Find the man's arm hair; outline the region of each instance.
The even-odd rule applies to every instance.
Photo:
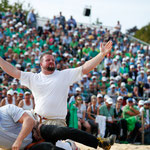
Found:
[[[107,54],[111,51],[112,47],[112,42],[110,41],[108,42],[107,42],[105,46],[102,44],[101,45],[101,52],[96,56],[90,60],[83,64],[82,69],[82,73],[85,74],[86,74],[91,71],[99,64],[100,64],[100,63]]]
[[[17,79],[20,79],[21,73],[21,71],[16,68],[8,62],[4,60],[4,59],[0,57],[0,66],[3,70],[4,71],[11,76]]]
[[[25,138],[26,137],[31,133],[33,128],[35,124],[35,120],[26,113],[24,113],[20,119],[17,121],[22,124],[22,128],[17,138],[12,146],[12,149],[18,149],[19,150],[22,143],[22,142]]]

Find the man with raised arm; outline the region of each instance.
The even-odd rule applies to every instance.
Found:
[[[110,41],[105,44],[105,45],[101,43],[100,49],[101,51],[99,54],[90,60],[86,62],[81,66],[76,68],[66,69],[61,71],[55,70],[55,60],[53,56],[49,53],[47,52],[41,55],[40,59],[41,73],[24,72],[17,69],[9,63],[0,57],[0,66],[6,73],[15,78],[20,80],[22,85],[23,85],[29,88],[32,92],[35,99],[35,108],[34,110],[37,115],[41,118],[44,124],[51,124],[63,126],[66,126],[65,118],[67,113],[67,98],[69,90],[70,85],[82,79],[82,74],[86,74],[92,70],[99,64],[100,64],[104,57],[111,51],[112,47],[112,42]]]

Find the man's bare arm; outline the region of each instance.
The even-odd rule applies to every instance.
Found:
[[[86,74],[92,70],[99,64],[100,64],[100,63],[107,54],[111,51],[112,47],[112,42],[110,41],[105,44],[107,45],[101,44],[100,48],[101,50],[101,51],[98,55],[93,58],[85,63],[84,65],[83,63],[82,69],[82,73],[85,74]]]
[[[26,136],[30,134],[35,124],[35,121],[26,113],[24,113],[21,118],[20,118],[18,122],[22,123],[22,128],[16,140],[12,146],[12,150],[19,150],[21,146],[22,142]]]
[[[3,70],[4,71],[11,76],[17,79],[20,79],[21,73],[21,71],[16,68],[8,62],[4,60],[4,59],[0,57],[0,66]]]

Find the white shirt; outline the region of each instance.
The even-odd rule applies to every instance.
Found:
[[[21,118],[25,111],[23,109],[16,106],[12,104],[9,104],[2,107],[0,107],[0,148],[11,149],[12,146],[14,142],[18,136],[22,127],[22,125],[21,123],[17,123],[20,118]],[[32,133],[30,133],[23,141],[21,146],[21,150],[22,149],[26,146],[32,142]]]
[[[82,67],[77,67],[79,68],[66,69],[62,71],[55,70],[54,73],[53,73],[49,75],[45,75],[41,72],[39,73],[25,72],[21,72],[21,76],[20,81],[21,79],[21,84],[28,87],[32,92],[35,99],[35,112],[43,117],[45,117],[51,119],[65,119],[67,112],[67,99],[70,85],[82,79]]]
[[[23,107],[21,107],[25,110],[29,110],[33,109],[33,102],[31,98],[30,100],[30,105],[27,105],[25,99],[23,99]]]

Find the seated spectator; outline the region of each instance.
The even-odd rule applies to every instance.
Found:
[[[35,104],[34,103],[34,102],[31,98],[31,93],[27,91],[27,92],[24,93],[24,99],[19,102],[18,107],[20,107],[24,109],[25,110],[29,110],[34,109]]]
[[[0,106],[5,106],[3,105],[11,104],[18,105],[17,102],[14,97],[13,98],[14,92],[12,90],[8,90],[7,93],[7,97],[6,97],[3,99],[2,100],[0,104]]]
[[[97,108],[96,103],[97,105],[97,100],[95,95],[92,95],[91,98],[91,105],[90,103],[87,109],[87,119],[89,123],[91,126],[91,133],[96,133],[97,136],[99,134],[98,129],[98,125],[95,121],[95,120],[97,113]]]
[[[77,107],[77,111],[78,123],[78,129],[80,129],[81,131],[82,127],[85,127],[86,131],[89,132],[90,132],[90,128],[91,129],[89,122],[88,124],[88,121],[86,121],[86,106],[84,102],[83,101],[81,96],[77,96],[76,99],[75,107],[76,106]]]
[[[116,76],[119,74],[119,69],[121,66],[119,65],[121,64],[117,62],[117,59],[113,59],[113,62],[110,67],[110,75],[115,77]]]
[[[107,98],[104,105],[101,106],[99,110],[99,115],[107,116],[106,117],[107,122],[106,120],[106,126],[105,137],[109,136],[107,135],[114,133],[112,134],[116,134],[115,130],[114,117],[114,108],[112,107],[113,101],[111,98]]]
[[[138,109],[133,103],[133,99],[131,98],[130,97],[127,101],[127,105],[123,108],[123,118],[131,122],[131,120],[135,120],[132,124],[131,126],[131,123],[129,127],[129,123],[127,123],[128,125],[128,130],[131,129],[129,130],[133,132],[130,133],[129,139],[128,137],[128,142],[132,142],[131,143],[135,142],[136,138],[136,136],[137,136],[139,132],[138,132],[141,126],[141,124],[137,121],[136,120],[135,116],[139,115],[139,113],[140,113]],[[135,124],[135,128],[134,126]]]
[[[144,86],[147,82],[147,75],[146,77],[143,70],[139,72],[141,73],[137,76],[136,83],[138,86],[139,96],[143,96],[143,90]]]
[[[117,129],[116,127],[116,132],[117,136],[120,141],[126,141],[127,139],[127,122],[124,118],[123,120],[122,111],[122,104],[121,99],[117,99],[117,100],[114,110],[114,122],[116,123]]]
[[[128,73],[129,71],[127,67],[126,66],[126,62],[122,62],[122,65],[119,70],[120,75],[122,78],[124,73]]]

